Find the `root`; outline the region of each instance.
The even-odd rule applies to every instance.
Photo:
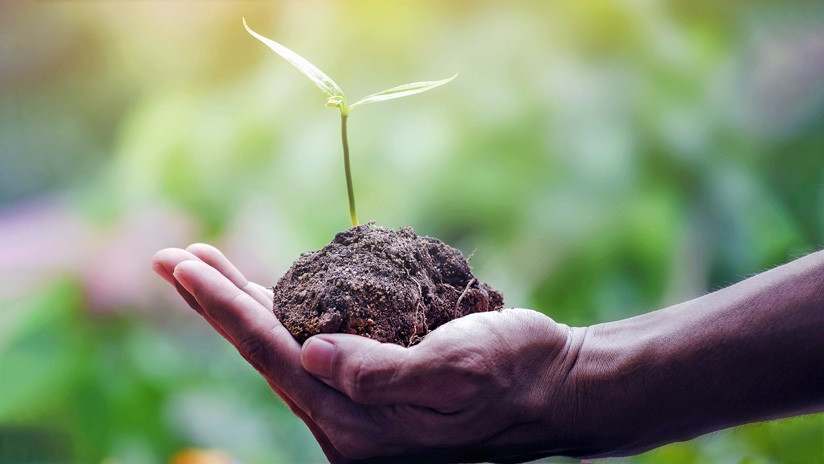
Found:
[[[428,329],[426,319],[426,311],[421,302],[423,295],[422,287],[420,281],[412,276],[407,268],[406,272],[409,279],[417,285],[418,289],[418,293],[415,313],[413,317],[413,324],[412,333],[410,337],[408,346],[418,343],[422,337],[418,336],[417,332],[418,330],[418,322],[419,318],[422,320],[424,336],[428,333]],[[415,340],[417,336],[418,340]]]
[[[470,254],[466,260],[468,264],[470,263],[474,255],[478,249],[477,246]]]
[[[453,312],[456,318],[460,317],[459,308],[460,310],[460,305],[463,299],[468,292],[472,284],[478,280],[474,276],[468,283],[456,302]]]

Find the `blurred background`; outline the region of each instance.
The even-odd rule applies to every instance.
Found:
[[[535,308],[570,326],[604,322],[638,314],[704,294],[824,246],[824,4],[817,2],[695,0],[460,1],[108,2],[3,0],[0,4],[0,462],[150,463],[321,462],[324,457],[303,424],[279,402],[262,379],[149,269],[154,251],[202,240],[216,245],[252,279],[271,286],[302,251],[318,249],[349,225],[336,109],[326,110],[321,92],[283,60],[245,32],[240,21],[300,53],[338,81],[351,100],[402,83],[461,75],[448,85],[419,96],[363,107],[349,118],[353,173],[360,219],[391,227],[409,225],[473,255],[475,274],[504,292],[506,305]],[[728,430],[612,463],[824,463],[824,415],[814,415]]]

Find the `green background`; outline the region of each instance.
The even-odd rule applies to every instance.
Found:
[[[635,315],[701,295],[822,247],[824,240],[824,7],[820,2],[625,0],[530,1],[32,2],[0,2],[0,462],[184,462],[183,449],[220,450],[243,462],[319,462],[323,456],[308,431],[273,395],[264,381],[149,269],[156,250],[203,240],[219,247],[252,279],[270,286],[302,251],[319,248],[349,225],[336,110],[325,109],[323,95],[288,64],[242,30],[241,16],[257,31],[296,50],[336,80],[351,100],[402,83],[459,75],[454,82],[422,95],[358,108],[349,119],[352,166],[360,219],[392,227],[409,225],[474,255],[472,263],[477,276],[503,291],[508,306],[533,307],[569,325],[586,325]],[[813,415],[727,430],[634,457],[603,461],[638,463],[824,463],[824,415]],[[219,462],[214,451],[208,457],[188,462]]]

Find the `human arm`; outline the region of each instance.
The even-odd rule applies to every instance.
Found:
[[[588,433],[599,440],[588,447],[598,455],[630,455],[674,441],[686,440],[708,432],[746,423],[824,410],[824,252],[819,251],[710,294],[664,309],[623,320],[591,326],[587,330],[576,372],[581,404],[591,406],[580,413],[582,417],[596,420]],[[600,408],[600,404],[615,404],[615,408]]]
[[[820,409],[822,404],[821,365],[822,301],[824,258],[820,252],[700,299],[634,318],[585,328],[569,328],[533,311],[516,309],[470,315],[447,324],[429,334],[420,344],[408,349],[346,334],[320,335],[300,346],[279,323],[268,307],[264,289],[248,285],[237,270],[213,248],[196,245],[188,250],[164,250],[155,257],[155,269],[181,290],[181,294],[263,374],[272,387],[312,429],[331,461],[402,455],[431,461],[522,460],[548,455],[592,456],[629,454],[751,420]],[[777,375],[771,365],[791,365],[790,374]],[[753,388],[752,379],[770,381],[771,388]],[[332,356],[323,348],[322,340],[335,346]]]

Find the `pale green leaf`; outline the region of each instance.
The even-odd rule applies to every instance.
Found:
[[[249,33],[262,42],[285,59],[320,88],[328,98],[327,102],[327,106],[340,106],[339,102],[343,101],[344,96],[342,91],[336,83],[324,73],[305,59],[296,53],[280,44],[272,40],[262,36],[252,30],[246,23],[245,18],[243,18],[243,25]],[[329,102],[338,103],[330,105]]]
[[[362,104],[387,100],[403,97],[423,92],[447,83],[454,79],[459,74],[457,73],[449,78],[437,81],[431,81],[411,83],[391,88],[365,97],[350,106],[350,109]]]

